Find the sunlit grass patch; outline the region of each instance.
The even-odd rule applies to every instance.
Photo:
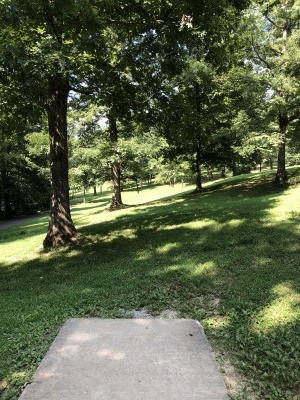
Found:
[[[177,184],[173,186],[165,185],[154,188],[152,187],[143,187],[138,194],[137,191],[124,191],[122,194],[122,199],[124,204],[135,205],[140,205],[145,203],[149,203],[154,201],[158,201],[167,197],[171,197],[180,194],[184,193],[188,193],[195,189],[193,185],[185,185]]]
[[[275,297],[264,309],[259,312],[254,321],[253,326],[255,330],[265,332],[266,330],[275,329],[280,326],[283,327],[295,323],[300,320],[300,294],[293,286],[292,282],[282,282],[272,288],[271,293]]]
[[[28,235],[21,233],[23,231],[16,228],[9,230],[13,232],[10,236],[2,236],[0,231],[0,241],[1,251],[0,262],[9,265],[25,262],[33,259],[39,256],[38,246],[42,243],[45,235],[44,234],[38,235]],[[1,264],[0,267],[1,270]]]
[[[298,218],[299,216],[298,208],[294,206],[300,203],[300,193],[298,187],[291,187],[278,198],[274,207],[269,211],[271,216],[272,222],[283,220]]]
[[[115,230],[110,234],[108,234],[104,237],[100,239],[105,243],[108,243],[114,241],[118,239],[136,239],[137,235],[135,230],[133,229],[123,229],[121,230]]]
[[[205,274],[211,276],[212,276],[216,273],[216,269],[215,271],[216,266],[214,262],[213,261],[209,261],[204,263],[198,264],[192,269],[191,273],[191,277],[194,277],[199,276]]]
[[[174,249],[176,248],[177,244],[178,243],[167,243],[162,246],[158,246],[156,250],[157,253],[160,254],[166,254],[170,252]]]

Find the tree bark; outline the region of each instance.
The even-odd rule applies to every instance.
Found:
[[[280,114],[279,117],[279,124],[280,130],[279,139],[278,150],[277,167],[277,171],[275,179],[275,183],[283,183],[287,182],[288,178],[286,170],[286,135],[287,127],[289,122],[287,116],[284,114]]]
[[[114,210],[122,208],[123,204],[121,194],[121,167],[119,161],[115,158],[111,166],[111,173],[112,185],[113,189],[112,198],[110,206],[110,210]],[[117,127],[116,120],[110,113],[108,116],[109,127],[110,141],[113,147],[117,145],[118,139],[118,132]]]
[[[49,78],[48,87],[48,102],[47,106],[50,146],[51,178],[51,194],[50,213],[48,231],[43,243],[44,248],[69,245],[78,242],[79,235],[74,225],[71,217],[69,197],[68,160],[67,125],[67,102],[69,90],[68,79],[58,74]]]

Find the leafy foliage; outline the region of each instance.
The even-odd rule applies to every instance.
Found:
[[[35,134],[27,134],[27,140],[21,137],[16,135],[9,138],[3,136],[0,145],[0,197],[1,211],[0,215],[9,218],[18,215],[24,215],[47,209],[49,208],[49,175],[47,162],[47,158],[42,156],[42,151],[38,149],[39,142],[34,139]],[[41,147],[45,146],[44,141],[40,141]],[[48,138],[47,141],[47,147],[46,156],[48,152]],[[38,140],[43,136],[38,134]]]

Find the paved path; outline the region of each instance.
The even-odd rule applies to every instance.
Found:
[[[7,220],[2,222],[1,220],[0,225],[0,231],[3,230],[7,229],[16,225],[18,225],[25,222],[26,223],[41,217],[47,216],[47,214],[40,214],[36,215],[27,217],[23,217]]]
[[[209,345],[201,326],[197,321],[180,319],[118,319],[114,320],[88,319],[71,319],[64,325],[35,374],[34,382],[25,388],[19,400],[212,400],[228,400],[224,383],[218,370]]]

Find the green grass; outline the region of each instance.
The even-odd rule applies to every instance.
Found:
[[[115,212],[107,211],[110,193],[95,197],[90,195],[86,204],[75,198],[72,210],[73,218],[80,232],[89,239],[81,246],[42,253],[36,250],[46,234],[47,218],[42,217],[0,232],[0,399],[18,399],[22,386],[31,379],[33,373],[62,324],[70,317],[84,317],[117,318],[128,317],[129,311],[145,309],[157,316],[165,310],[176,310],[179,317],[197,319],[202,323],[215,353],[232,399],[300,399],[300,339],[300,273],[300,201],[299,168],[290,171],[292,185],[277,187],[272,183],[273,175],[269,173],[250,175],[207,184],[202,194],[194,194],[191,187],[180,186],[143,189],[139,195],[132,191],[123,193],[124,202],[135,206]]]

